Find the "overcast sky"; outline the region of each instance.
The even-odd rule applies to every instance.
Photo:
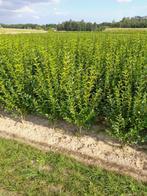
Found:
[[[0,23],[9,23],[7,24],[14,23],[37,23],[41,24],[52,23],[58,23],[67,20],[71,19],[76,20],[80,20],[84,19],[86,21],[98,22],[117,20],[125,16],[131,16],[140,15],[142,16],[147,15],[147,0],[0,0]]]

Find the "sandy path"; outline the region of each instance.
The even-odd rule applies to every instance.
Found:
[[[112,140],[101,133],[96,136],[83,135],[81,136],[75,136],[70,129],[72,129],[69,126],[62,122],[57,126],[49,125],[47,120],[36,117],[30,117],[26,120],[18,121],[7,116],[1,115],[0,118],[0,136],[6,138],[15,139],[27,143],[44,150],[52,150],[64,153],[69,155],[75,158],[80,161],[84,162],[88,164],[97,165],[105,169],[106,169],[118,172],[122,174],[130,175],[138,180],[141,180],[147,182],[147,154],[142,150],[138,150],[129,146],[122,147],[119,143],[116,143]]]

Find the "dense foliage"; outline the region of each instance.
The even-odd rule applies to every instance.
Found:
[[[147,16],[143,17],[137,16],[135,17],[127,17],[123,18],[120,22],[114,22],[110,24],[109,25],[109,26],[114,27],[129,28],[147,28]]]
[[[27,29],[40,29],[49,30],[51,29],[61,31],[100,31],[104,29],[105,28],[101,26],[101,28],[97,23],[85,22],[84,20],[80,21],[76,21],[70,20],[68,21],[66,21],[59,24],[48,24],[44,25],[34,24],[0,24],[1,27],[4,28],[10,28]]]
[[[69,20],[71,21],[67,21],[57,25],[57,27],[56,27],[58,31],[100,31],[104,30],[104,27],[101,26],[101,28],[97,23],[87,22],[83,21],[85,20],[79,21],[75,21]]]
[[[28,113],[39,114],[54,119],[62,119],[75,124],[80,127],[90,125],[97,122],[102,119],[109,124],[110,133],[122,141],[135,142],[142,142],[146,140],[147,120],[147,39],[146,34],[133,33],[127,34],[97,33],[47,33],[49,34],[27,35],[0,35],[0,107],[8,111],[19,113],[23,115]]]

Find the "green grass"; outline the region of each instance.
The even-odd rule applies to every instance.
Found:
[[[147,195],[147,185],[137,182],[129,177],[118,175],[114,173],[105,171],[97,167],[87,166],[76,161],[63,155],[52,152],[45,153],[31,147],[10,140],[0,139],[0,192],[4,193],[4,189],[7,193],[11,192],[15,194],[36,196],[55,195],[109,195],[114,195],[118,196],[122,195],[135,195],[140,196]]]

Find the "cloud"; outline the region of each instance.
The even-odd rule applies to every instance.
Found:
[[[19,9],[13,10],[14,13],[35,13],[35,9],[34,11],[31,7],[27,6],[25,6]]]
[[[0,9],[10,10],[14,10],[25,7],[26,6],[27,6],[39,3],[54,3],[52,4],[57,3],[60,1],[58,0],[22,0],[24,1],[16,0],[0,0]]]
[[[57,16],[65,16],[69,15],[69,12],[65,11],[62,11],[55,7],[53,10],[54,10],[53,14]]]
[[[0,0],[0,23],[13,23],[13,20],[15,23],[15,19],[17,22],[17,18],[24,18],[28,17],[28,19],[31,19],[31,17],[35,19],[39,19],[38,12],[37,14],[34,8],[36,6],[40,7],[37,5],[41,4],[41,6],[44,6],[44,4],[55,5],[56,5],[61,1],[59,0]]]
[[[133,1],[131,0],[117,0],[118,3],[127,3]]]

